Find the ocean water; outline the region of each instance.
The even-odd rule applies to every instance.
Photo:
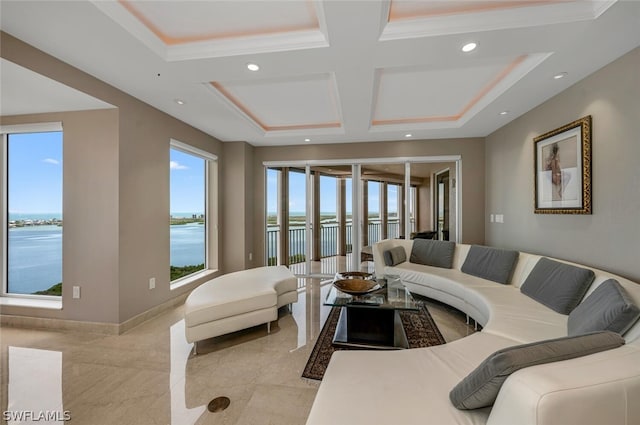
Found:
[[[29,226],[31,227],[12,228],[8,231],[8,292],[22,294],[31,294],[37,291],[44,290],[62,281],[62,227],[54,226]],[[204,263],[205,235],[205,226],[201,224],[170,225],[171,250],[170,255],[172,265],[179,266],[199,264]],[[11,218],[11,220],[28,219],[49,219],[55,216],[31,214],[27,217]]]
[[[170,253],[170,264],[173,266],[178,266],[195,265],[205,263],[205,225],[197,223],[189,223],[191,224],[177,225],[170,226],[170,244],[171,248]]]
[[[8,236],[8,292],[12,293],[27,294],[46,289],[62,281],[62,228],[57,226],[33,226],[31,227],[13,228],[9,229]]]

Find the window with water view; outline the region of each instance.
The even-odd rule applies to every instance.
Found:
[[[19,295],[41,295],[60,296],[62,292],[62,244],[63,232],[62,209],[62,166],[63,134],[61,130],[52,132],[8,133],[3,134],[3,140],[6,145],[6,216],[6,271],[4,293]]]
[[[171,148],[170,153],[170,258],[171,282],[202,270],[206,268],[207,247],[206,240],[206,189],[206,174],[207,160],[197,155],[189,153],[182,149]]]

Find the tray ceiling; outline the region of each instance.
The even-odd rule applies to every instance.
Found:
[[[414,139],[483,137],[639,45],[640,2],[606,0],[512,1],[306,0],[278,1],[149,1],[127,0],[66,2],[67,1],[2,1],[2,30],[224,141],[246,141],[256,146],[319,143],[401,140],[410,132]],[[467,54],[460,48],[471,41],[478,47]],[[260,65],[258,72],[247,69],[248,63]],[[565,78],[552,78],[562,72]]]

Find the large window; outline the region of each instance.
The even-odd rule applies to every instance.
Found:
[[[368,180],[366,182],[368,186],[367,206],[368,210],[367,241],[367,245],[371,245],[381,239],[381,208],[380,210],[381,202],[381,182]]]
[[[266,224],[267,228],[266,239],[267,243],[266,252],[266,262],[268,266],[273,266],[278,265],[278,261],[280,245],[281,217],[280,208],[278,205],[279,195],[279,186],[282,173],[280,169],[267,168],[266,181],[267,222]]]
[[[331,277],[338,271],[371,271],[373,267],[371,245],[382,239],[412,238],[416,232],[436,232],[433,223],[436,201],[433,174],[435,169],[448,167],[456,177],[457,188],[451,190],[451,221],[442,235],[458,242],[461,238],[460,227],[454,226],[461,218],[460,202],[461,160],[460,156],[440,156],[436,157],[385,158],[264,162],[266,185],[266,251],[265,262],[270,265],[287,264],[296,275],[315,277]]]
[[[398,184],[393,184],[389,183],[387,186],[387,212],[388,216],[387,221],[387,231],[386,238],[391,239],[398,238],[403,231],[400,228],[400,219],[402,195],[403,186]]]
[[[62,202],[63,172],[62,173],[63,135],[60,123],[30,126],[10,126],[2,129],[3,149],[4,188],[3,213],[5,230],[3,243],[6,255],[3,259],[3,283],[2,292],[6,295],[37,295],[60,296],[62,292],[62,239],[63,235]]]
[[[210,211],[213,200],[211,180],[215,171],[215,156],[172,140],[170,153],[170,270],[172,282],[214,266],[211,262],[213,243],[210,231],[215,227],[210,225],[211,216]]]

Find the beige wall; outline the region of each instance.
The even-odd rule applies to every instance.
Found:
[[[640,282],[640,270],[638,263],[640,248],[640,146],[640,49],[637,48],[492,134],[486,139],[486,200],[485,219],[487,243],[571,260],[615,272]],[[533,138],[586,115],[593,115],[592,146],[592,200],[593,214],[580,216],[566,215],[537,215],[533,213]],[[489,223],[487,217],[492,213],[504,214],[505,224]]]
[[[65,219],[64,236],[64,280],[82,286],[82,299],[68,300],[69,286],[65,286],[63,297],[64,310],[56,313],[47,310],[3,307],[3,314],[44,316],[95,322],[121,323],[195,287],[201,280],[172,291],[169,287],[169,166],[169,145],[171,137],[222,157],[222,145],[219,141],[83,72],[76,69],[4,33],[0,33],[2,46],[1,55],[8,60],[116,106],[114,110],[63,114],[64,124],[65,187],[63,198]],[[3,123],[37,121],[44,117],[3,117]],[[87,217],[89,213],[100,217],[100,229]],[[156,277],[156,289],[148,290],[148,282],[151,277]],[[75,180],[69,188],[69,179]],[[71,218],[78,221],[72,225]]]
[[[62,297],[64,310],[46,310],[38,311],[40,317],[59,318],[117,323],[119,318],[118,305],[118,272],[119,268],[118,239],[118,109],[6,117],[1,118],[2,125],[24,124],[44,122],[63,122],[63,209],[64,213],[63,240],[63,292]],[[30,309],[20,309],[5,306],[2,313],[9,314],[29,315],[35,313]],[[81,286],[81,299],[72,299],[72,286]]]
[[[463,201],[463,242],[484,244],[484,226],[482,214],[477,212],[484,211],[484,185],[480,183],[484,181],[484,141],[481,137],[469,139],[425,140],[408,141],[404,140],[389,142],[372,142],[348,144],[330,144],[275,147],[255,147],[253,188],[254,200],[254,241],[253,245],[254,255],[254,263],[264,264],[265,226],[264,207],[265,203],[264,161],[300,161],[309,160],[378,158],[428,156],[462,155]]]
[[[226,242],[221,250],[222,260],[222,268],[226,273],[253,267],[254,261],[249,261],[249,255],[252,251],[253,237],[253,189],[251,185],[253,176],[253,153],[254,147],[246,143],[238,142],[223,144],[224,160],[221,164],[221,179],[225,182],[222,190],[224,200],[220,205],[222,217],[221,224],[222,239]]]

